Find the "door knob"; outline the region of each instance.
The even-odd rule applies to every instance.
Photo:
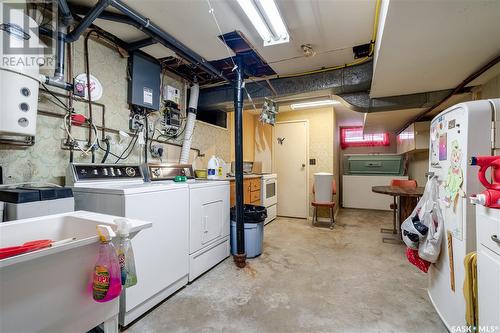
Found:
[[[306,168],[304,167],[306,166],[303,162],[302,167],[302,168]]]
[[[498,244],[500,244],[500,240],[497,235],[493,235],[492,234],[491,239]]]

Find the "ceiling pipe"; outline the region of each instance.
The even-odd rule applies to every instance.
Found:
[[[369,94],[372,77],[372,61],[363,64],[320,73],[309,74],[298,77],[278,78],[257,82],[247,82],[246,87],[255,104],[263,103],[265,97],[272,97],[276,99],[286,101],[288,97],[315,92],[321,92],[325,95],[335,95],[347,106],[354,111],[365,113],[421,108],[428,108],[441,101],[453,91],[452,89],[404,95],[376,98],[371,98]],[[232,86],[227,85],[201,89],[199,107],[201,109],[214,109],[219,108],[231,110],[232,94]],[[461,93],[467,90],[463,87],[453,93]]]
[[[152,38],[146,38],[135,42],[129,43],[128,48],[127,50],[131,52],[151,45],[157,44],[158,42],[156,39]]]
[[[71,43],[77,41],[84,31],[88,29],[97,18],[112,2],[112,0],[99,0],[97,4],[91,9],[83,19],[72,31],[72,32],[66,35],[66,42]],[[59,0],[59,3],[66,3],[66,6],[68,6],[66,0]]]
[[[58,0],[58,6],[61,13],[58,22],[57,30],[56,53],[55,58],[56,64],[53,76],[40,75],[40,81],[46,84],[69,91],[73,90],[73,84],[65,81],[65,57],[66,43],[70,43],[76,41],[86,29],[90,27],[96,18],[111,2],[111,0],[99,0],[99,1],[71,32],[66,34],[67,30],[67,22],[71,22],[74,20],[66,0]],[[46,35],[52,32],[48,29],[39,29],[41,34]]]
[[[427,114],[434,110],[440,105],[445,102],[454,95],[458,93],[463,89],[471,82],[480,76],[495,65],[500,62],[500,55],[497,56],[484,65],[478,70],[470,75],[457,86],[443,97],[442,99],[427,109],[418,114],[412,119],[405,123],[397,132],[397,134],[401,133],[405,129],[411,124],[423,118]]]
[[[59,11],[62,17],[64,24],[67,26],[73,23],[74,19],[71,13],[71,11],[68,4],[66,0],[58,0],[58,5]]]
[[[97,18],[130,25],[142,31],[146,34],[177,54],[177,55],[191,63],[198,66],[211,75],[218,77],[229,83],[231,81],[220,71],[213,66],[205,59],[195,52],[190,49],[174,37],[163,30],[147,18],[125,4],[118,0],[111,0],[111,6],[112,6],[124,14],[120,14],[102,11]],[[82,6],[77,6],[71,5],[70,8],[77,14],[84,15],[88,15],[89,8]]]
[[[353,110],[362,113],[374,113],[378,112],[430,107],[437,102],[441,100],[451,92],[451,90],[442,90],[440,91],[428,92],[396,96],[376,98],[370,98],[369,91],[356,92],[352,93],[338,94],[341,100]]]
[[[41,74],[40,76],[40,81],[48,85],[60,88],[68,91],[73,89],[73,84],[66,82],[65,77],[65,57],[66,43],[65,45],[67,26],[61,21],[58,22],[57,33],[56,49],[55,60],[55,68],[53,76],[49,76]],[[41,31],[42,35],[48,33],[50,30]]]
[[[282,97],[290,96],[315,91],[328,90],[330,93],[338,95],[348,93],[366,91],[370,90],[373,67],[373,62],[370,61],[359,65],[341,68],[341,69],[303,75],[303,76],[279,78],[270,79],[267,85],[265,81],[259,82],[247,82],[245,88],[251,96],[253,100],[258,103],[267,97],[276,95]],[[229,106],[233,99],[233,89],[232,85],[225,85],[202,89],[200,92],[200,107],[205,109],[219,107],[223,105]]]
[[[142,30],[141,24],[135,21],[131,20],[128,16],[122,14],[106,11],[102,11],[98,18],[101,19],[118,23],[128,24],[140,30]],[[92,9],[86,6],[80,5],[72,4],[69,5],[72,12],[78,15],[86,15]]]
[[[226,81],[229,82],[231,81],[220,71],[214,67],[205,59],[190,49],[171,35],[166,32],[153,23],[147,18],[146,18],[139,13],[118,0],[112,0],[112,6],[117,9],[130,18],[141,25],[144,30],[143,31],[152,37],[159,37],[159,42],[193,64],[199,66],[209,73]]]

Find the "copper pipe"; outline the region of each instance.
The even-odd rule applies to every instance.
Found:
[[[62,119],[64,118],[64,114],[62,114],[55,112],[44,110],[38,110],[38,114],[42,116],[45,116],[58,118]],[[165,141],[163,140],[154,139],[150,138],[149,140],[159,143],[178,147],[182,148],[182,145],[177,143]],[[104,131],[115,134],[119,134],[120,130],[119,130],[112,128],[100,126],[97,125],[96,128],[99,130]],[[191,147],[190,149],[197,152],[198,157],[204,157],[205,155],[206,154],[202,154],[200,149]],[[88,124],[84,124],[80,127],[91,128]],[[126,133],[132,136],[136,133],[128,132]],[[93,102],[95,104],[99,104],[94,102]]]
[[[89,38],[95,31],[96,30],[91,30],[86,34],[84,42],[84,59],[86,72],[87,82],[87,96],[89,112],[89,116],[88,119],[90,124],[93,124],[92,99],[91,97],[90,76],[89,51],[88,46],[88,42]],[[88,137],[88,145],[90,146],[92,143],[92,126],[89,126]]]
[[[71,45],[73,44],[67,43],[67,58],[68,64],[67,77],[67,81],[71,81],[73,77],[72,58],[72,52]],[[67,95],[68,101],[68,106],[70,115],[69,116],[68,132],[71,133],[72,126],[71,115],[73,112],[73,90],[69,90]],[[73,145],[70,145],[70,163],[72,163],[74,158],[74,152]],[[68,133],[66,141],[69,142],[70,140],[70,136]],[[68,31],[69,33],[69,29],[68,27]]]

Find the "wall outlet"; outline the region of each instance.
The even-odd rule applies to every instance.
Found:
[[[144,120],[140,115],[134,114],[135,115],[131,115],[129,119],[129,126],[130,130],[135,131],[139,131],[143,129],[144,127]]]
[[[163,156],[164,150],[162,146],[161,145],[153,144],[151,147],[150,152],[152,157],[155,158],[160,158],[160,160]]]

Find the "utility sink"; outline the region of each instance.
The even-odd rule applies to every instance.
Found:
[[[4,223],[0,223],[0,248],[20,245],[26,242],[43,239],[49,239],[55,241],[76,237],[76,240],[69,243],[57,246],[23,254],[13,257],[0,260],[0,268],[8,266],[13,264],[35,259],[40,257],[93,243],[98,243],[98,239],[96,226],[100,224],[109,225],[116,231],[116,226],[113,220],[119,217],[83,211],[78,211],[72,213],[52,215],[9,222]],[[142,229],[151,227],[152,223],[136,220],[131,220],[132,224],[131,235]]]
[[[85,332],[102,323],[106,332],[118,332],[119,297],[107,303],[98,303],[93,300],[90,290],[93,268],[97,258],[99,245],[96,226],[100,224],[110,225],[116,231],[115,216],[81,211],[0,223],[0,247],[16,246],[34,240],[49,239],[55,241],[76,237],[74,241],[64,244],[39,250],[0,260],[0,328],[0,332]],[[151,227],[153,223],[130,219],[132,225],[131,238],[143,229]]]

